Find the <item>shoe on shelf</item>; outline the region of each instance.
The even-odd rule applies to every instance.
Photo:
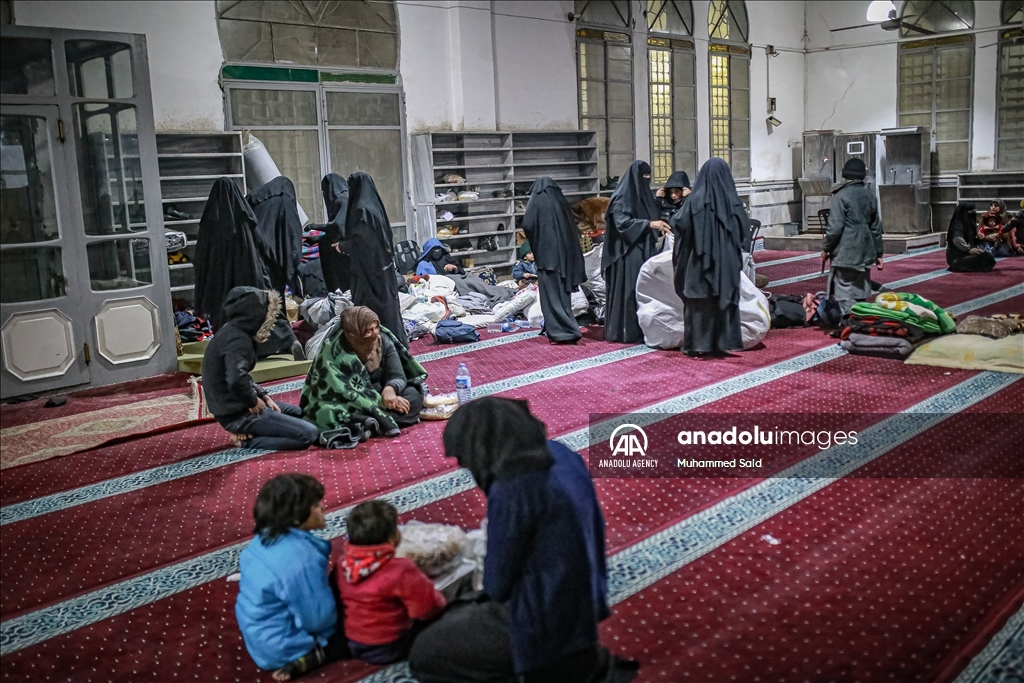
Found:
[[[170,205],[164,208],[164,217],[173,220],[189,220],[193,219],[193,216],[180,210],[175,205]]]

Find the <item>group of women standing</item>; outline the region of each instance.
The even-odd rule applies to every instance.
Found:
[[[689,184],[685,174],[674,174],[665,192],[670,205],[665,212],[665,199],[659,202],[650,185],[651,168],[647,162],[635,161],[612,194],[606,218],[607,229],[602,264],[607,291],[605,340],[635,344],[644,340],[637,316],[636,285],[641,266],[657,252],[658,237],[674,234],[673,261],[675,272],[675,290],[684,303],[684,352],[691,355],[718,354],[742,348],[739,314],[740,273],[742,265],[742,249],[748,238],[749,223],[727,164],[714,157],[702,166],[691,193],[670,192],[676,184]],[[662,218],[670,213],[669,222]]]

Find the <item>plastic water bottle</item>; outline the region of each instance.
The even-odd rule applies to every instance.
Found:
[[[472,393],[470,373],[465,363],[460,363],[456,377],[456,392],[459,405],[464,405],[472,400]]]

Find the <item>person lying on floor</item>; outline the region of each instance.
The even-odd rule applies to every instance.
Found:
[[[392,437],[400,433],[399,428],[417,424],[423,405],[423,384],[428,374],[387,328],[382,326],[376,313],[366,307],[354,306],[342,311],[340,324],[323,342],[311,366],[302,391],[301,405],[304,415],[324,431],[324,440],[332,447],[354,447],[355,443],[376,434]],[[333,441],[336,436],[350,440],[347,444]]]
[[[486,396],[459,408],[450,419],[443,434],[445,454],[469,470],[487,499],[487,535],[484,565],[484,594],[479,600],[454,602],[440,619],[426,628],[416,639],[409,656],[410,671],[419,683],[507,682],[594,683],[598,681],[631,681],[638,666],[616,659],[598,641],[598,623],[608,617],[605,522],[587,467],[579,454],[554,441],[548,441],[545,425],[530,413],[527,402]]]
[[[302,419],[300,407],[273,401],[265,390],[253,380],[250,373],[257,363],[257,345],[269,337],[281,307],[281,297],[277,291],[235,286],[227,295],[223,309],[224,321],[206,348],[203,360],[203,388],[208,407],[215,419],[230,433],[233,445],[272,450],[302,450],[317,442],[320,433],[316,426]]]
[[[311,475],[291,473],[275,477],[264,484],[257,497],[253,510],[256,536],[240,555],[240,580],[235,612],[247,651],[260,669],[274,670],[273,677],[275,681],[289,681],[329,662],[351,657],[343,629],[338,626],[338,612],[329,581],[328,566],[330,543],[313,535],[310,531],[326,528],[323,485]]]
[[[433,582],[409,559],[395,557],[395,551],[401,541],[397,510],[387,501],[373,500],[356,505],[347,518],[348,545],[336,579],[345,615],[345,632],[353,657],[374,665],[385,665],[406,659],[416,636],[428,622],[440,616],[446,605],[445,597],[434,588]]]
[[[436,238],[429,238],[424,245],[422,254],[417,263],[416,275],[427,275],[440,274],[445,275],[454,273],[464,275],[465,270],[459,259],[451,255],[447,247]]]

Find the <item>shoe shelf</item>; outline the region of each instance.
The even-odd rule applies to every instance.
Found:
[[[598,160],[595,131],[556,131],[470,132],[436,131],[411,135],[413,175],[414,235],[418,246],[436,235],[439,226],[458,223],[464,231],[457,235],[438,238],[445,242],[468,239],[475,245],[480,237],[493,237],[497,243],[497,250],[472,249],[452,252],[467,266],[490,266],[500,274],[509,274],[516,259],[516,236],[523,211],[516,211],[515,203],[529,201],[524,191],[540,176],[548,176],[561,186],[570,203],[599,195]],[[437,201],[437,196],[453,188],[478,188],[482,195],[501,189],[509,196],[499,197],[482,196],[475,200]],[[469,205],[487,203],[496,213],[473,213]],[[435,213],[438,206],[452,212],[453,219],[440,220]],[[461,182],[441,182],[448,173],[459,175]],[[494,230],[498,221],[515,221],[505,230]]]
[[[186,262],[170,264],[168,287],[175,301],[183,300],[190,306],[194,301],[194,258],[200,219],[214,182],[221,177],[227,177],[237,184],[243,195],[247,193],[244,171],[241,133],[237,132],[192,134],[156,134],[157,150],[165,230],[186,233],[186,247],[175,251],[185,254]]]

